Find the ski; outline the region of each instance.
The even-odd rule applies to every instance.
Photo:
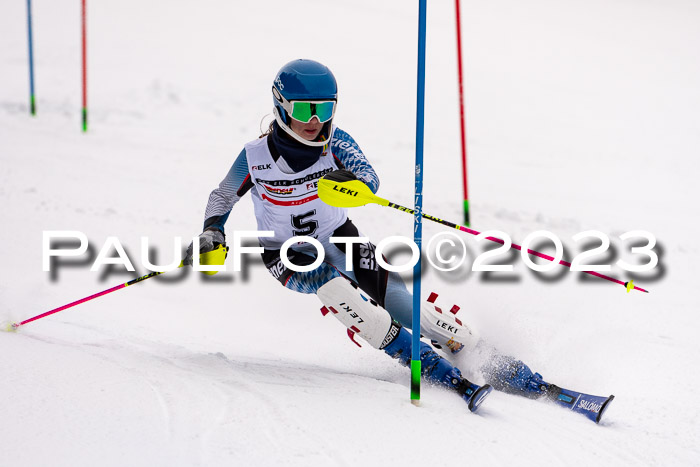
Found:
[[[547,393],[547,399],[551,400],[563,407],[568,408],[575,412],[583,415],[598,424],[605,412],[614,398],[613,394],[608,397],[591,395],[566,389],[550,384]]]
[[[471,391],[474,391],[468,401],[468,407],[471,412],[476,412],[479,407],[486,397],[491,393],[493,389],[490,385],[487,384],[483,386],[472,385]]]
[[[468,403],[468,407],[471,412],[476,412],[479,407],[488,395],[492,392],[493,388],[491,385],[487,384],[480,386],[471,382],[464,378],[459,379],[455,378],[451,380],[451,385],[464,400]]]

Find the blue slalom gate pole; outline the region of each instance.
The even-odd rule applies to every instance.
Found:
[[[414,241],[418,247],[419,255],[413,271],[412,343],[411,362],[411,402],[417,405],[420,398],[420,382],[421,372],[420,349],[420,316],[421,292],[422,208],[423,162],[424,116],[425,72],[426,21],[427,0],[419,0],[418,62],[417,85],[416,153],[415,164],[415,197],[414,230]]]
[[[32,25],[31,12],[31,0],[27,0],[27,11],[28,33],[29,64],[30,93],[30,111],[31,115],[36,115],[36,106],[34,86],[34,78],[33,55]]]

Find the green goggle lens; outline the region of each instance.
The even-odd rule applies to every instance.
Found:
[[[315,116],[317,116],[320,122],[324,123],[330,120],[333,116],[335,102],[330,101],[326,102],[314,102],[292,101],[292,110],[291,117],[303,123],[307,123]]]

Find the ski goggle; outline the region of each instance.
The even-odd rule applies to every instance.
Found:
[[[334,115],[336,102],[332,100],[308,101],[287,101],[273,86],[273,93],[275,97],[281,104],[287,113],[294,119],[303,123],[308,123],[315,115],[320,123],[324,123],[332,119]]]
[[[335,105],[335,101],[291,101],[291,112],[287,111],[291,117],[303,123],[308,123],[314,116],[318,117],[320,122],[324,123],[332,119],[334,115]]]

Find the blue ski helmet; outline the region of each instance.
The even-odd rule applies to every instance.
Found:
[[[337,85],[334,75],[327,66],[313,60],[299,59],[287,63],[279,70],[273,83],[272,89],[275,119],[280,127],[297,141],[310,146],[323,146],[329,142],[335,107],[337,100]],[[299,121],[306,122],[316,116],[324,125],[319,136],[319,141],[308,141],[300,137],[290,128],[292,111]],[[295,101],[311,104],[293,106]]]

